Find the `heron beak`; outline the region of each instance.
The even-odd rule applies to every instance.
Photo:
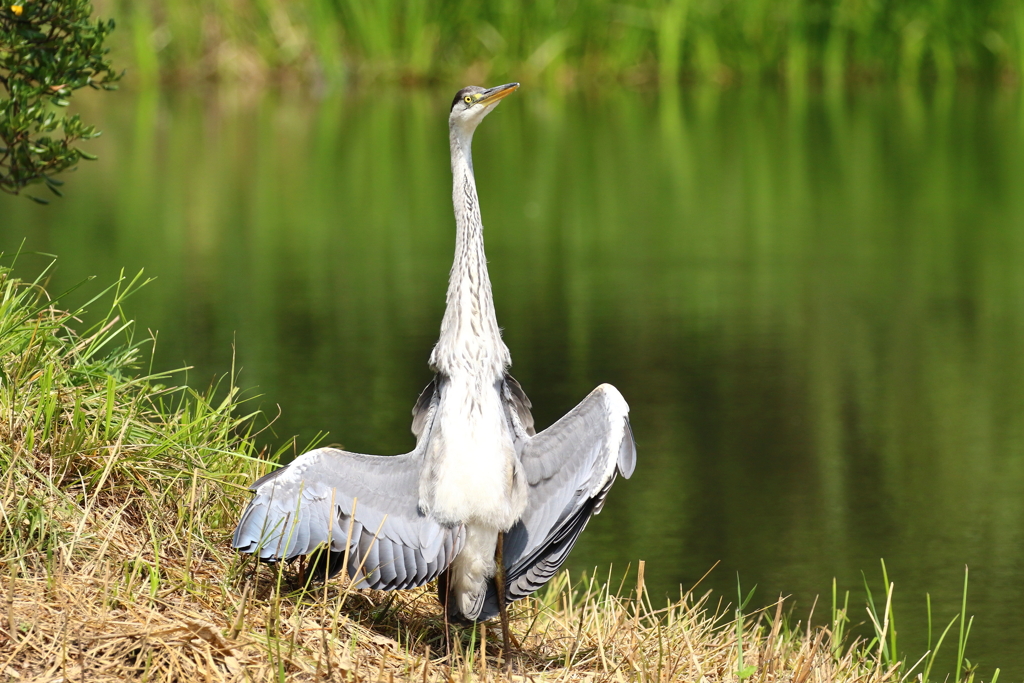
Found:
[[[489,89],[480,94],[474,104],[486,106],[495,104],[505,97],[511,94],[520,87],[520,83],[510,83]]]

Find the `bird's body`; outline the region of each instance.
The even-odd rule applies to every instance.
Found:
[[[327,577],[343,568],[362,586],[386,589],[413,587],[439,577],[439,595],[450,616],[474,621],[496,616],[506,602],[532,593],[558,570],[591,514],[599,511],[617,472],[630,476],[635,462],[635,449],[627,420],[628,407],[615,387],[602,385],[551,428],[535,435],[529,400],[508,372],[512,359],[501,337],[494,309],[471,154],[473,131],[499,100],[519,87],[514,84],[486,90],[472,86],[457,93],[449,120],[457,242],[439,339],[429,359],[435,376],[413,408],[416,449],[402,456],[369,456],[322,448],[299,456],[290,465],[259,480],[252,487],[256,494],[240,521],[234,537],[235,547],[268,560],[290,559],[330,546],[313,561]],[[502,565],[495,559],[503,538]],[[496,574],[504,590],[495,587]]]

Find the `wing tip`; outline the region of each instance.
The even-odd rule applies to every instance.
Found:
[[[634,471],[636,464],[636,446],[630,423],[627,416],[623,418],[624,424],[622,441],[619,450],[617,462],[618,471],[624,478],[629,479]]]
[[[628,417],[629,413],[629,406],[617,388],[608,383],[604,383],[595,388],[595,393],[599,392],[604,399],[609,414],[612,421],[619,417],[622,421],[622,439],[620,443],[616,461],[618,472],[626,479],[630,478],[635,468],[636,460],[636,445]]]
[[[628,415],[629,411],[628,404],[618,389],[613,385],[609,383],[603,383],[594,389],[594,393],[600,392],[605,398],[613,412],[619,414]]]

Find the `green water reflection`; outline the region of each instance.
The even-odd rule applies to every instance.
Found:
[[[614,382],[630,402],[640,458],[634,479],[619,484],[571,557],[574,570],[646,560],[649,587],[663,593],[695,583],[716,561],[721,563],[704,584],[733,597],[736,571],[766,604],[780,592],[794,596],[801,619],[837,577],[862,621],[861,569],[882,589],[877,559],[884,556],[895,584],[901,644],[915,660],[924,650],[925,592],[931,592],[937,621],[945,624],[958,608],[963,564],[971,565],[970,606],[976,617],[967,657],[1013,681],[1024,678],[1024,181],[1024,108],[1015,90],[875,91],[801,97],[766,90],[695,90],[668,97],[627,93],[554,100],[526,86],[483,125],[476,138],[476,164],[499,321],[540,426],[552,422],[601,381]],[[68,197],[48,208],[0,197],[0,247],[9,252],[25,237],[26,248],[60,255],[55,282],[62,287],[94,274],[109,282],[122,267],[158,277],[129,307],[142,326],[160,330],[157,366],[195,365],[189,379],[198,385],[231,368],[233,344],[241,380],[278,419],[266,441],[277,444],[298,433],[300,447],[322,431],[354,451],[400,452],[410,448],[409,409],[429,376],[426,361],[441,319],[454,239],[445,116],[450,93],[379,93],[317,102],[283,94],[252,97],[233,92],[104,97],[101,159],[68,180]],[[21,273],[33,274],[48,259],[22,258]]]

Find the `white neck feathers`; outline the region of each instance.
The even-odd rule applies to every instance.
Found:
[[[451,270],[440,337],[431,355],[430,364],[438,371],[450,376],[466,373],[479,374],[482,381],[492,382],[502,376],[511,363],[509,351],[501,339],[501,333],[497,323],[484,248],[483,229],[471,155],[472,131],[462,131],[451,125],[450,136],[453,180],[453,201],[457,230],[454,262]]]

